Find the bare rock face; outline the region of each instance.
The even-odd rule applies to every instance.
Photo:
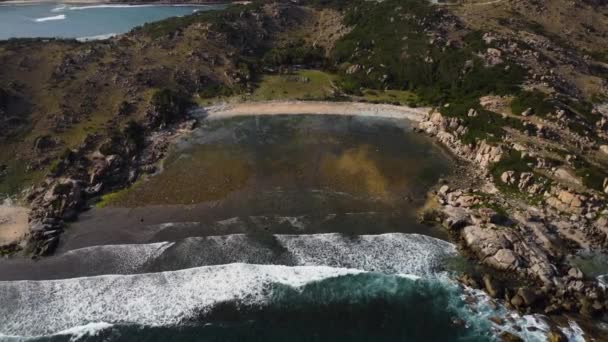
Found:
[[[508,185],[513,185],[517,180],[517,176],[515,172],[516,171],[506,171],[502,173],[500,178],[502,182]]]
[[[555,195],[550,197],[546,199],[547,204],[548,204],[562,212],[577,214],[582,214],[586,200],[585,196],[583,196],[567,190],[558,190]]]
[[[513,270],[540,280],[545,283],[552,283],[552,279],[555,273],[555,271],[544,251],[532,241],[526,241],[520,237],[515,228],[500,227],[493,225],[488,225],[486,228],[478,225],[472,225],[465,227],[462,231],[462,236],[466,246],[477,255],[479,259],[486,264],[497,269],[506,271]]]
[[[568,277],[569,277],[576,280],[582,280],[584,276],[581,270],[573,267],[574,268],[570,268],[568,272]]]
[[[517,265],[517,257],[511,249],[513,245],[511,241],[517,239],[503,229],[485,228],[475,225],[464,227],[462,234],[467,246],[472,250],[486,263],[501,270],[513,270]]]
[[[503,151],[501,147],[492,145],[488,143],[484,140],[474,145],[464,145],[459,138],[468,132],[468,128],[462,124],[461,120],[456,118],[446,118],[440,113],[436,111],[426,117],[419,125],[419,129],[428,134],[435,137],[443,144],[449,148],[452,152],[461,157],[477,164],[484,170],[492,163],[500,161]],[[479,114],[472,108],[468,113],[469,116],[475,116]]]
[[[498,269],[504,269],[508,270],[517,267],[517,261],[518,261],[517,257],[513,251],[509,249],[504,248],[499,250],[493,257],[492,263],[496,264]]]

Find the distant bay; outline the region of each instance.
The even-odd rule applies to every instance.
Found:
[[[159,5],[151,4],[137,5],[115,4],[67,4],[42,3],[38,4],[14,4],[0,5],[0,41],[12,38],[35,38],[39,37],[52,38],[104,39],[119,34],[127,32],[137,26],[171,17],[188,15],[198,11],[218,10],[225,7],[225,5]]]

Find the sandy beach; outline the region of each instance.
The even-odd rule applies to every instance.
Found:
[[[225,104],[202,108],[196,111],[195,114],[207,115],[207,118],[223,118],[239,116],[264,115],[284,115],[294,114],[337,115],[381,117],[388,118],[405,119],[418,122],[421,121],[425,114],[432,109],[428,107],[413,108],[405,106],[400,106],[384,104],[375,104],[351,102],[332,102],[310,101],[270,101],[268,102],[259,102],[231,104]]]
[[[0,205],[0,246],[3,245],[19,241],[28,231],[28,214],[29,210],[27,208],[14,206]]]

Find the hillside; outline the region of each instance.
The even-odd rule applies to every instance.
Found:
[[[540,0],[458,1],[433,5],[423,0],[314,0],[306,1],[262,1],[150,24],[109,40],[85,43],[69,40],[13,40],[0,42],[0,193],[18,198],[31,207],[29,242],[8,246],[9,253],[22,247],[32,255],[52,254],[66,221],[74,220],[80,212],[104,195],[131,185],[142,174],[154,172],[172,137],[196,124],[186,113],[192,105],[245,100],[310,99],[388,102],[402,105],[435,107],[417,130],[434,137],[465,162],[477,179],[447,181],[428,200],[433,203],[420,219],[443,224],[470,257],[499,272],[495,279],[467,276],[462,282],[482,288],[517,309],[553,314],[572,312],[587,318],[605,315],[608,304],[604,290],[597,284],[597,264],[587,268],[570,262],[579,251],[604,253],[608,245],[608,8],[604,1]],[[514,292],[499,286],[515,279],[527,285]]]

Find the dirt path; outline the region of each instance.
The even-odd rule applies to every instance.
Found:
[[[429,112],[432,108],[425,107],[419,108],[382,104],[374,104],[350,102],[328,102],[306,101],[272,101],[270,102],[259,102],[217,105],[198,109],[195,113],[205,115],[209,118],[223,118],[239,116],[266,115],[295,115],[300,114],[333,115],[363,116],[404,119],[415,121],[421,121],[424,115]]]

